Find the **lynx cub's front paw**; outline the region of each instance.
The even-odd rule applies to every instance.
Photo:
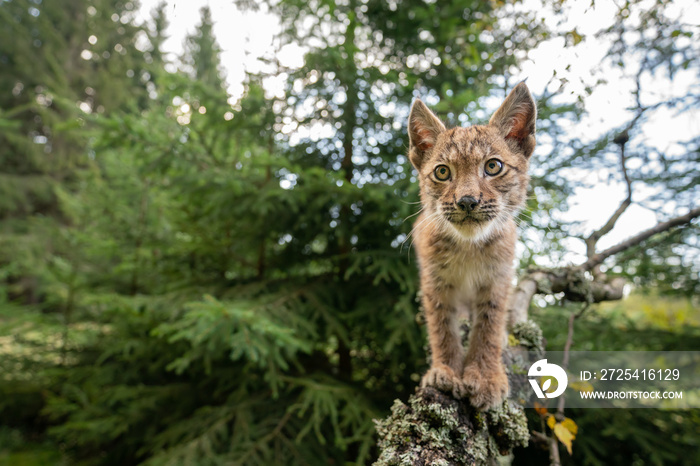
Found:
[[[451,368],[443,364],[436,364],[438,365],[433,365],[423,377],[421,381],[421,387],[434,387],[442,391],[451,392],[455,398],[462,398],[468,394],[462,381]]]
[[[508,394],[509,386],[507,376],[503,367],[487,370],[481,370],[476,366],[467,366],[464,371],[462,382],[468,394],[471,404],[478,409],[482,411],[496,406],[502,402]]]

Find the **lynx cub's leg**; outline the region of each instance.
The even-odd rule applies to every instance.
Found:
[[[502,359],[502,349],[506,326],[507,278],[502,282],[494,283],[480,290],[475,301],[473,325],[470,334],[470,341],[463,374],[463,383],[470,396],[471,403],[479,409],[487,409],[501,402],[508,394],[509,385]]]
[[[432,386],[444,391],[452,392],[454,396],[460,398],[466,395],[465,387],[462,381],[462,372],[464,361],[464,357],[456,311],[452,306],[448,305],[444,296],[440,296],[433,292],[424,292],[423,301],[429,337],[432,359],[431,367],[423,377],[421,383],[421,387]]]

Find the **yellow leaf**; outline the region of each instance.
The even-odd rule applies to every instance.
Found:
[[[520,340],[515,337],[514,335],[510,334],[509,333],[508,340],[508,345],[511,346],[517,346],[520,344]]]
[[[586,381],[575,381],[571,383],[568,386],[580,392],[593,392],[594,390],[593,386],[590,382]]]
[[[578,426],[577,425],[573,420],[569,418],[565,418],[562,422],[561,424],[572,434],[574,439],[577,434],[578,430]]]
[[[554,428],[556,421],[555,416],[550,414],[548,418],[547,419],[547,425],[551,428],[549,429],[554,429]]]
[[[572,443],[574,436],[569,430],[560,423],[554,425],[553,431],[555,435],[559,440],[567,449],[568,452],[571,456],[572,452]]]

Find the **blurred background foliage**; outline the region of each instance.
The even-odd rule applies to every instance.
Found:
[[[411,215],[419,210],[417,188],[406,154],[405,122],[411,100],[420,94],[452,125],[484,122],[492,97],[502,98],[528,49],[559,34],[571,47],[586,39],[576,31],[557,32],[518,2],[380,0],[239,2],[240,9],[266,8],[280,16],[280,43],[296,43],[306,50],[303,67],[289,69],[271,59],[272,73],[285,79],[283,98],[265,92],[263,74],[249,74],[241,101],[228,99],[210,10],[205,7],[181,57],[169,58],[162,51],[168,20],[164,3],[144,25],[136,21],[137,2],[118,0],[0,0],[0,310],[0,464],[246,464],[368,464],[376,457],[373,418],[385,417],[395,398],[407,399],[426,367],[424,331],[418,315],[416,267],[410,248]],[[616,135],[625,129],[631,133],[629,158],[641,161],[630,173],[636,187],[647,186],[667,208],[657,209],[660,221],[697,204],[700,134],[679,142],[686,150],[671,157],[648,145],[639,126],[662,107],[683,113],[698,107],[697,93],[653,105],[638,100],[633,121],[590,140],[566,130],[586,113],[585,99],[566,101],[567,83],[554,80],[539,96],[541,147],[534,157],[531,199],[523,216],[521,266],[562,264],[580,225],[558,219],[574,189],[591,185],[589,174],[606,170],[618,180]],[[605,271],[629,278],[633,293],[626,301],[600,305],[577,323],[576,349],[694,350],[700,347],[697,225],[689,225],[608,260]],[[687,453],[700,449],[699,412],[583,410],[569,414],[580,426],[572,458],[564,454],[564,464],[694,464]],[[613,45],[604,59],[639,76],[662,75],[672,81],[679,71],[698,73],[698,29],[666,15],[670,2],[630,2],[619,7],[617,24],[605,32]],[[534,302],[531,316],[542,325],[551,350],[562,348],[570,305],[556,296]],[[548,454],[535,446],[516,453],[514,464],[544,464]],[[651,38],[627,34],[637,29],[652,31]]]

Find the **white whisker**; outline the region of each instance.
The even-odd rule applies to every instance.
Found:
[[[424,209],[424,207],[421,207],[416,213],[412,214],[405,218],[402,222],[403,223],[410,218],[415,216],[421,213]]]
[[[441,216],[441,214],[439,211],[435,211],[423,219],[415,225],[411,231],[404,240],[401,245],[400,252],[402,252],[403,246],[405,242],[411,239],[408,250],[409,257],[410,259],[410,252],[413,242],[415,239],[415,234],[418,233],[424,229],[423,224],[424,226],[427,222],[428,226],[432,220]]]

